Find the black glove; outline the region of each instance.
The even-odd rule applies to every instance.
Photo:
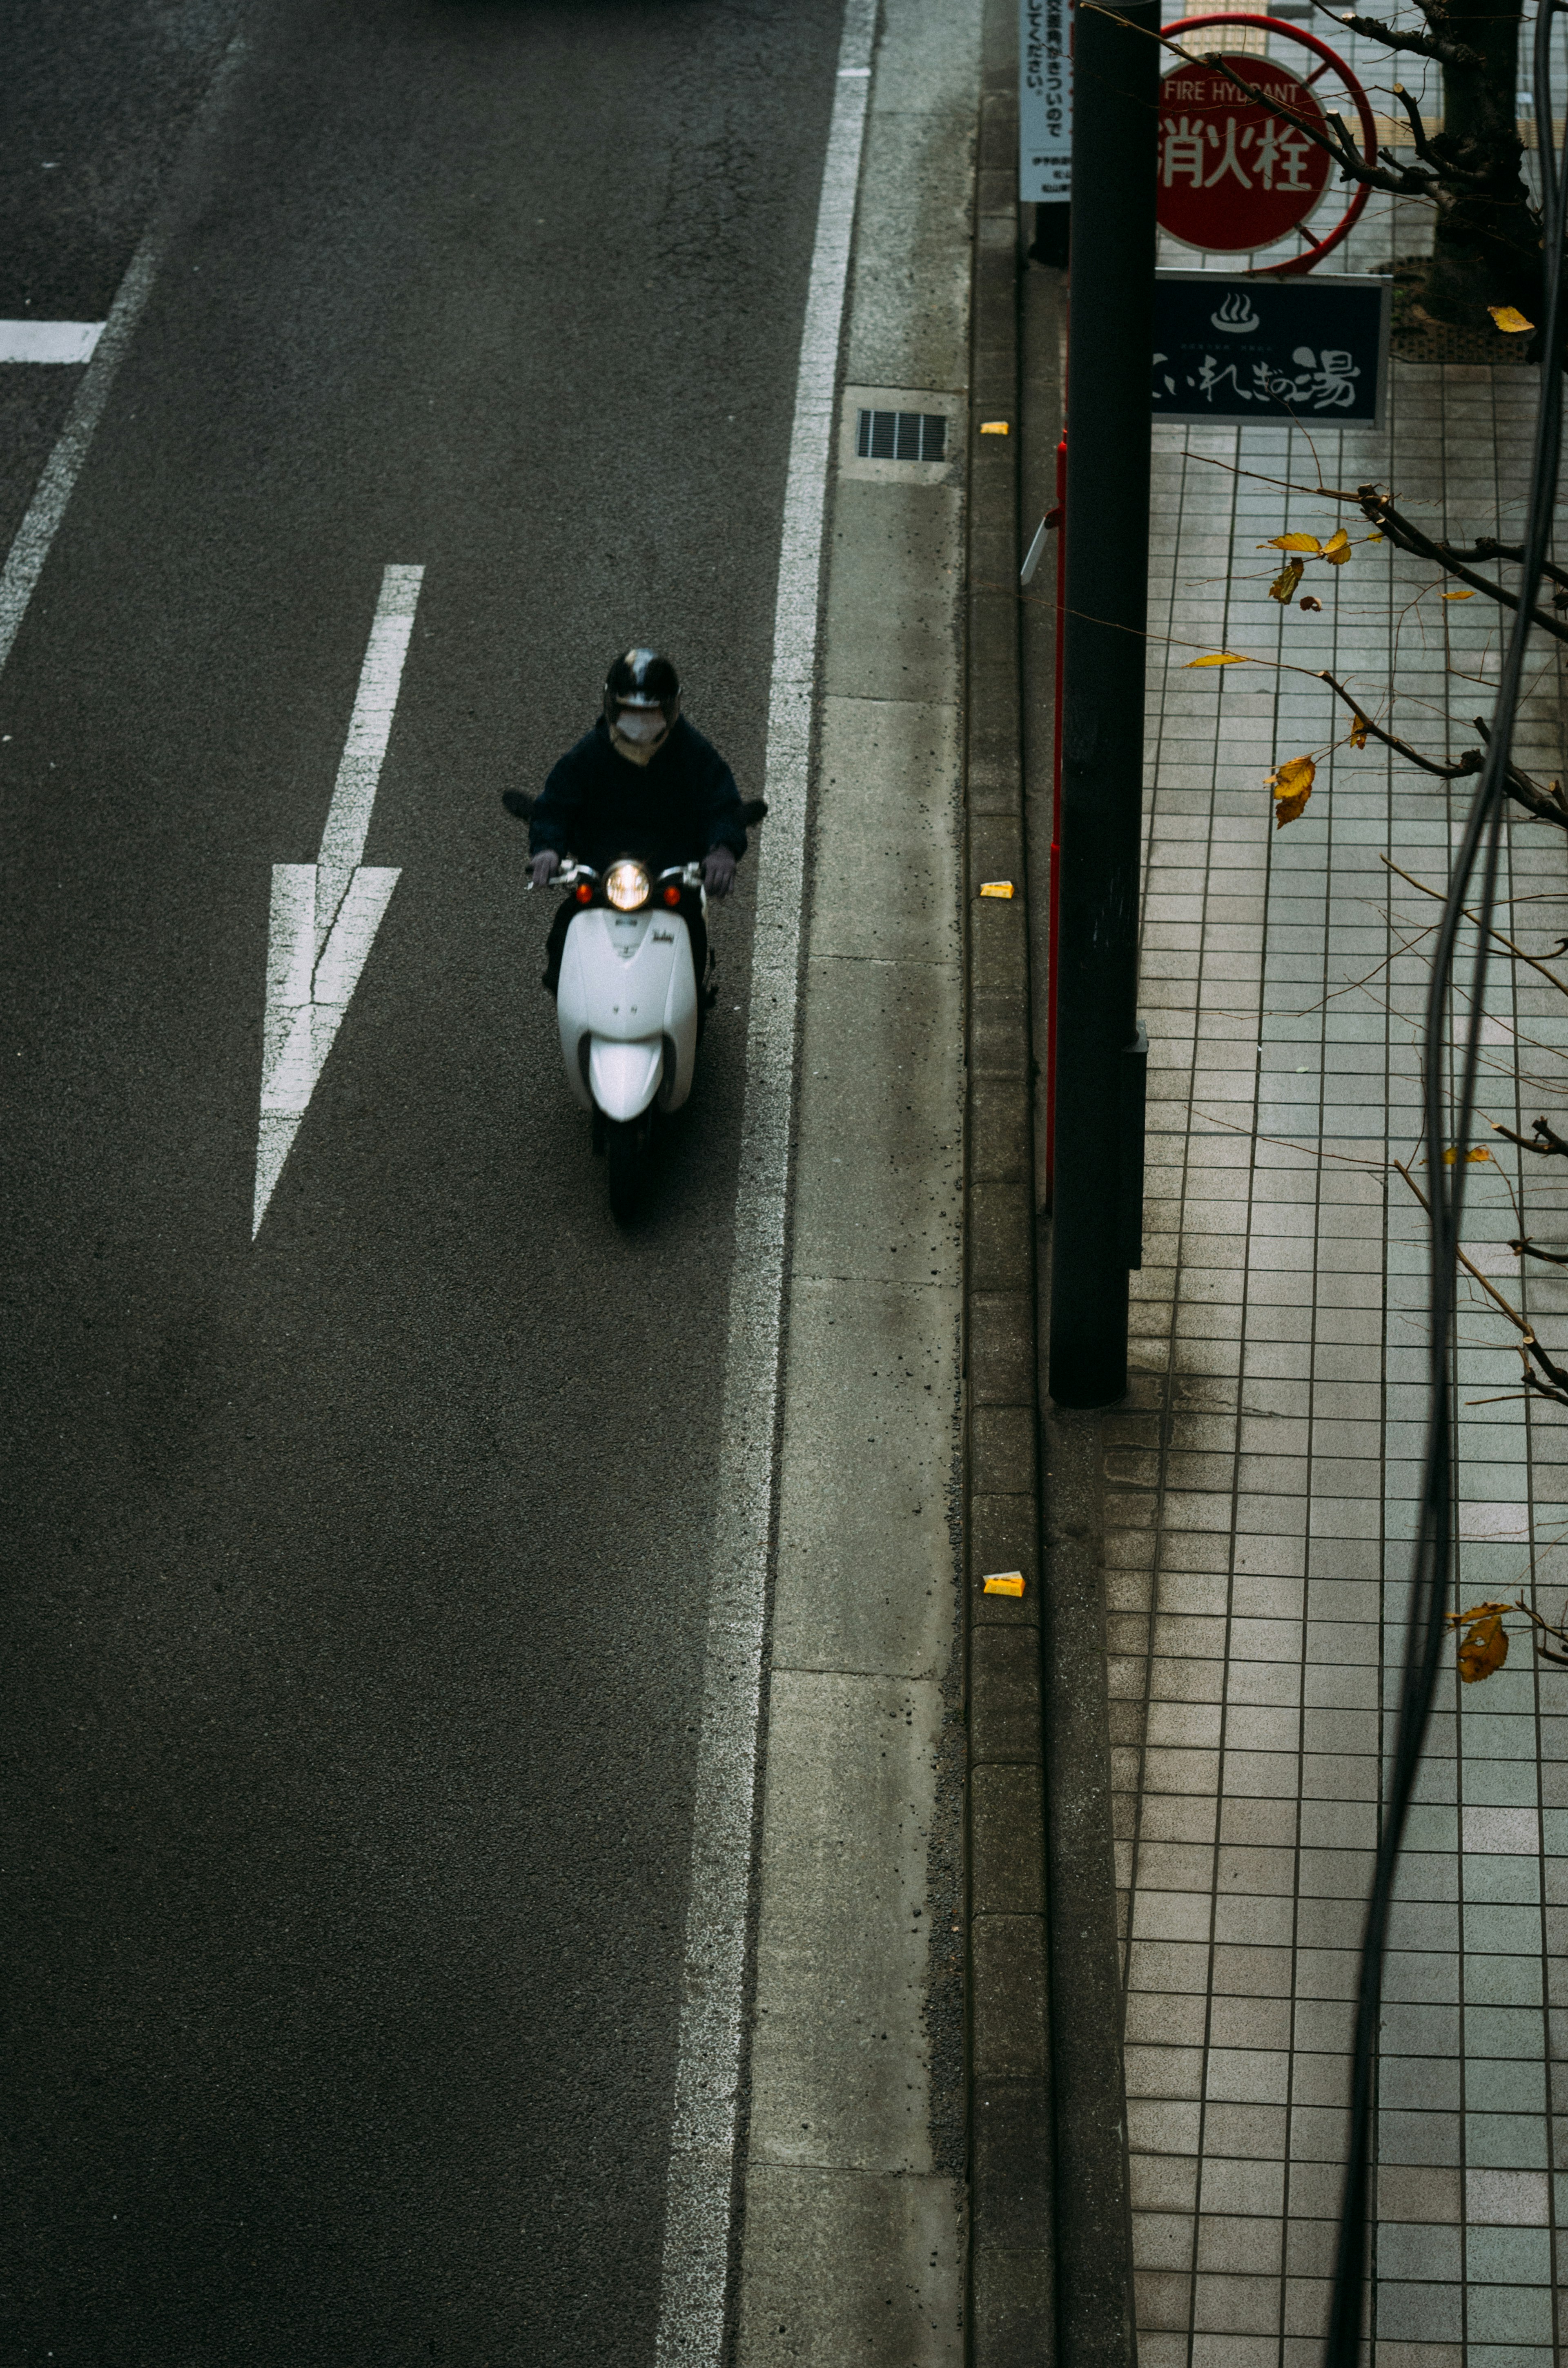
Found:
[[[717,899],[726,897],[734,884],[736,870],[736,857],[727,846],[716,845],[708,851],[703,863],[703,881],[707,893]]]
[[[531,859],[532,884],[538,889],[547,885],[561,866],[561,857],[553,850],[547,849],[540,852]]]

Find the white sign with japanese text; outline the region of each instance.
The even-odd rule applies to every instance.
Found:
[[[1019,0],[1019,48],[1020,202],[1064,202],[1070,196],[1072,131],[1071,39],[1071,0]]]

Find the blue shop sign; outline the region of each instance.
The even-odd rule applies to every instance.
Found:
[[[1342,275],[1279,279],[1162,270],[1155,275],[1153,409],[1154,417],[1180,423],[1295,419],[1309,424],[1381,426],[1386,379],[1392,283],[1388,279]]]

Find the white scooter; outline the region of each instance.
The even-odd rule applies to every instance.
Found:
[[[685,1104],[691,1091],[700,1028],[701,983],[696,975],[688,921],[708,910],[700,864],[692,863],[654,872],[637,857],[619,857],[601,872],[567,856],[551,883],[569,893],[577,908],[567,929],[557,993],[558,1029],[568,1083],[579,1102],[593,1114],[595,1149],[607,1155],[611,1213],[619,1224],[631,1223],[642,1197],[655,1124]],[[507,791],[502,803],[517,818],[529,818],[535,801],[525,792]],[[767,809],[760,799],[744,804],[741,819],[750,826],[761,822]]]

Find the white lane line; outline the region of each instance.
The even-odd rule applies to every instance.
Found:
[[[62,365],[84,364],[90,360],[107,324],[20,320],[0,320],[0,363]]]
[[[245,35],[235,35],[214,74],[187,140],[179,165],[126,272],[68,415],[0,572],[0,669],[8,658],[108,400],[112,386],[165,256],[175,227],[179,199],[194,161],[216,127],[248,46]]]
[[[847,0],[805,313],[784,506],[764,787],[770,812],[759,836],[757,898],[713,1554],[699,1747],[671,2154],[666,2192],[656,2368],[718,2368],[724,2336],[743,2044],[744,1988],[767,1563],[772,1518],[808,777],[823,540],[844,303],[868,100],[876,0]]]
[[[399,869],[360,864],[391,731],[424,572],[422,566],[386,566],[343,755],[316,863],[273,866],[262,1073],[253,1218],[255,1239],[400,875]]]

